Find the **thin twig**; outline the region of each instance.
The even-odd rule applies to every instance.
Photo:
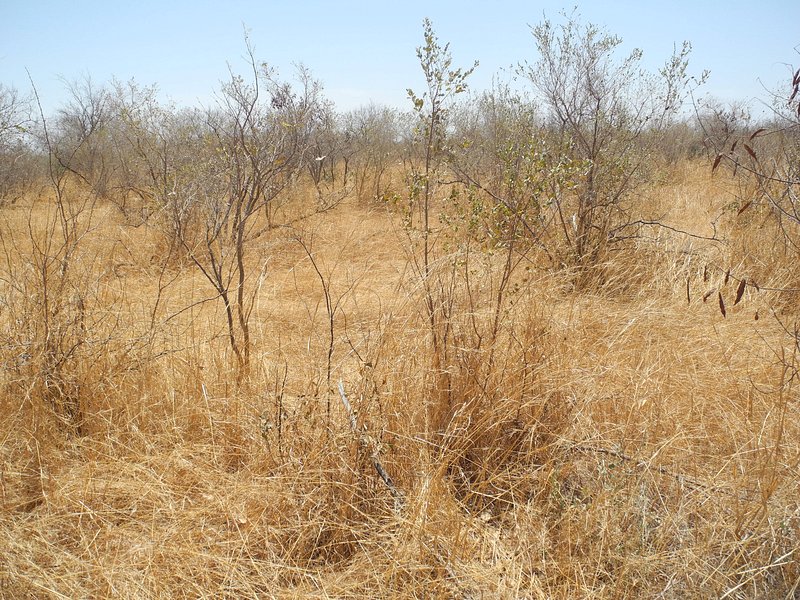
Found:
[[[657,227],[681,234],[691,238],[708,241],[721,242],[720,238],[717,237],[715,232],[714,236],[707,236],[686,231],[666,224],[660,221],[638,219],[640,220],[631,221],[611,230],[611,235],[615,235],[619,231],[626,228],[638,226],[652,226]]]
[[[681,473],[676,473],[660,465],[653,465],[645,461],[610,448],[596,446],[575,444],[568,447],[572,450],[587,453],[603,454],[614,457],[624,462],[633,463],[635,467],[650,470],[654,470],[663,475],[674,479],[680,483],[694,489],[701,489],[710,492],[714,492],[721,493],[732,496],[736,496],[736,492],[721,486],[717,486],[697,480]],[[746,494],[752,494],[753,490],[741,490]]]

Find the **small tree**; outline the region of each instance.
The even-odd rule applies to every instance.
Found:
[[[723,144],[712,146],[716,153],[712,169],[714,172],[724,162],[730,166],[733,174],[750,183],[753,192],[750,197],[740,199],[737,216],[752,208],[760,206],[767,209],[777,222],[783,234],[783,241],[792,252],[800,252],[800,68],[792,76],[788,94],[778,93],[774,94],[773,122],[752,132],[742,128],[732,128]]]
[[[0,83],[0,141],[7,143],[8,139],[12,139],[25,129],[26,125],[30,119],[30,103],[28,99],[22,97],[15,88],[8,88]]]
[[[349,174],[349,164],[354,150],[342,128],[341,118],[334,109],[333,103],[329,101],[320,101],[310,137],[310,148],[305,160],[306,167],[314,186],[316,194],[317,210],[321,212],[336,207],[352,190]]]
[[[150,214],[165,206],[174,174],[176,154],[180,145],[173,132],[176,119],[173,111],[161,106],[158,101],[156,86],[142,86],[133,81],[122,83],[115,80],[110,100],[113,115],[110,130],[110,145],[118,175],[118,190],[112,199],[127,218],[136,217],[139,224],[147,220]]]
[[[416,50],[425,77],[426,91],[420,96],[409,88],[408,95],[412,102],[416,120],[415,137],[412,149],[416,154],[411,161],[411,177],[409,193],[410,207],[407,224],[409,233],[413,234],[415,212],[419,213],[421,248],[417,247],[415,236],[411,235],[413,264],[423,289],[425,310],[432,344],[433,370],[437,378],[436,392],[440,400],[449,400],[450,385],[446,368],[450,320],[453,304],[453,283],[442,280],[442,274],[434,271],[434,248],[436,239],[433,233],[431,219],[434,195],[437,185],[437,174],[445,164],[449,105],[455,96],[467,91],[467,80],[477,66],[477,62],[469,69],[453,68],[449,44],[441,45],[429,19],[423,21],[424,44]]]
[[[746,195],[739,196],[736,217],[745,218],[749,212],[758,209],[777,226],[783,253],[795,259],[800,257],[800,68],[792,74],[788,93],[777,92],[773,96],[774,106],[772,122],[753,131],[741,130],[732,133],[725,146],[715,148],[717,152],[711,171],[715,171],[725,163],[731,168],[731,172],[744,186]]]
[[[82,79],[66,83],[70,98],[68,102],[59,109],[55,120],[51,138],[54,153],[60,167],[85,182],[98,197],[108,197],[114,184],[115,166],[112,156],[109,130],[113,116],[110,91],[104,86],[97,86],[88,75]]]
[[[776,306],[771,307],[772,314],[790,339],[790,349],[780,351],[780,360],[785,367],[782,382],[788,391],[800,375],[800,327],[796,319],[800,286],[800,273],[796,267],[800,258],[800,69],[789,71],[788,86],[772,93],[772,119],[753,131],[732,127],[725,142],[711,147],[717,152],[711,168],[712,173],[720,173],[725,166],[740,186],[731,216],[736,234],[733,241],[743,246],[745,259],[737,272],[727,272],[726,276],[738,281],[734,306],[742,299],[747,289],[766,290],[777,294]],[[759,287],[755,280],[767,275],[781,282],[779,287]],[[760,237],[756,245],[747,236],[749,226]],[[700,119],[708,140],[722,141],[709,134],[707,123]]]
[[[297,89],[278,79],[273,69],[256,61],[253,48],[247,39],[248,78],[231,72],[229,81],[222,86],[215,106],[209,109],[176,111],[160,106],[155,98],[155,89],[118,85],[114,134],[117,151],[128,177],[127,192],[139,197],[145,213],[157,212],[156,223],[167,232],[171,249],[179,249],[212,286],[223,307],[229,346],[234,356],[240,381],[249,371],[252,344],[249,324],[258,285],[266,266],[254,267],[251,263],[250,244],[275,226],[279,203],[288,187],[307,169],[318,187],[323,182],[323,171],[314,171],[320,161],[312,163],[313,143],[323,144],[325,117],[330,115],[322,98],[321,87],[304,67],[298,68]]]
[[[466,186],[472,199],[472,221],[479,228],[474,233],[483,237],[492,247],[502,247],[510,252],[526,250],[533,245],[543,248],[549,258],[553,257],[544,242],[551,236],[554,217],[550,209],[554,206],[558,210],[563,193],[574,188],[573,178],[584,168],[584,163],[573,161],[567,156],[553,151],[546,143],[547,130],[540,124],[534,104],[505,85],[496,84],[493,88],[479,96],[469,109],[462,111],[462,123],[456,135],[460,143],[452,145],[449,157],[451,166],[459,181]]]
[[[607,245],[627,227],[637,224],[628,202],[643,181],[649,146],[655,138],[652,134],[666,127],[680,108],[692,81],[687,74],[690,45],[685,42],[666,62],[663,68],[656,73],[647,72],[641,66],[642,51],[636,49],[626,57],[618,58],[617,52],[622,40],[590,24],[584,26],[573,14],[559,27],[547,19],[531,29],[539,57],[535,62],[520,64],[518,72],[530,82],[542,109],[549,132],[548,144],[552,155],[564,156],[571,163],[585,162],[586,167],[574,190],[574,205],[568,207],[556,200],[562,232],[575,232],[565,237],[573,263],[582,268],[598,261]]]
[[[489,286],[493,291],[491,299],[493,317],[483,331],[475,321],[471,327],[477,339],[473,343],[476,348],[489,347],[488,356],[479,367],[489,373],[493,367],[496,345],[502,329],[502,318],[512,286],[513,275],[522,262],[534,262],[534,251],[542,250],[552,260],[547,241],[558,231],[556,216],[563,224],[564,220],[558,213],[562,196],[574,190],[576,178],[583,172],[584,164],[572,161],[564,154],[551,154],[545,141],[546,134],[539,122],[534,105],[506,85],[495,84],[492,89],[480,95],[472,105],[460,113],[461,119],[449,151],[450,167],[464,188],[462,193],[469,202],[454,202],[455,214],[447,219],[456,229],[466,226],[470,239],[479,241],[488,254],[497,256],[502,260],[497,281]],[[468,297],[474,297],[467,277]],[[564,231],[565,238],[569,240],[570,232]]]
[[[234,74],[222,90],[217,109],[206,113],[205,123],[195,131],[198,153],[191,169],[179,174],[170,196],[175,231],[178,239],[192,261],[213,287],[224,306],[229,343],[236,359],[240,379],[248,372],[251,352],[250,320],[256,289],[248,260],[249,243],[269,229],[274,219],[274,203],[303,167],[321,100],[320,86],[302,69],[300,73],[301,92],[297,95],[288,83],[280,82],[266,65],[258,65],[248,43],[248,55],[252,72],[250,81]]]

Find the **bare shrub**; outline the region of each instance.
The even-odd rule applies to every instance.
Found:
[[[34,138],[31,131],[34,125],[31,113],[31,98],[24,97],[15,88],[8,88],[0,84],[0,205],[14,202],[22,198],[33,189],[42,177],[41,158],[35,149]]]
[[[392,177],[391,167],[398,159],[399,151],[397,140],[399,134],[398,115],[394,109],[372,104],[352,111],[344,115],[344,136],[347,144],[352,150],[351,158],[347,163],[346,170],[354,182],[356,196],[360,201],[383,200],[392,185],[391,181]]]

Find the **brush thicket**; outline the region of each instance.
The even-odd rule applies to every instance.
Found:
[[[4,597],[209,597],[790,598],[800,587],[799,427],[794,340],[784,328],[797,301],[772,288],[793,287],[794,257],[766,250],[777,233],[755,215],[744,223],[726,218],[717,222],[718,232],[734,243],[722,244],[653,227],[599,262],[593,283],[576,290],[574,274],[534,258],[504,277],[503,247],[472,246],[455,236],[438,250],[435,273],[441,343],[434,358],[423,287],[408,262],[409,237],[391,209],[353,199],[296,227],[269,230],[251,255],[253,273],[267,265],[252,317],[253,368],[239,383],[225,336],[224,314],[210,289],[184,259],[164,260],[164,236],[157,227],[132,226],[109,206],[98,205],[65,273],[47,271],[62,287],[61,308],[50,316],[64,334],[58,347],[37,328],[41,307],[30,238],[40,239],[49,217],[41,203],[5,208],[2,325],[6,341],[2,351],[0,594]],[[688,165],[642,199],[677,228],[713,238],[710,223],[729,202],[705,167]],[[336,388],[340,379],[352,404],[358,432],[354,433]],[[375,470],[376,460],[392,479],[392,490]]]

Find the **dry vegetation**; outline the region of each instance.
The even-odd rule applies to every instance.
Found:
[[[88,330],[81,349],[55,382],[42,381],[41,356],[23,356],[19,319],[33,318],[21,297],[13,304],[21,313],[4,312],[2,464],[2,590],[5,597],[581,597],[713,597],[791,598],[800,580],[796,555],[800,525],[798,401],[786,364],[793,351],[785,332],[770,312],[777,293],[752,289],[722,318],[715,294],[703,303],[706,290],[720,288],[730,304],[737,285],[714,266],[740,265],[747,257],[717,244],[693,244],[688,254],[686,237],[666,231],[615,258],[604,288],[575,292],[565,275],[533,267],[519,283],[502,317],[503,332],[495,348],[466,348],[473,317],[481,328],[493,315],[454,310],[450,400],[438,406],[423,316],[404,250],[405,237],[389,210],[348,202],[306,224],[303,235],[335,302],[333,376],[342,379],[368,439],[353,435],[338,395],[326,382],[328,324],[319,276],[293,233],[275,232],[260,250],[270,266],[254,312],[256,358],[248,381],[237,387],[220,314],[210,302],[185,309],[204,296],[197,275],[177,267],[165,274],[152,263],[160,242],[150,230],[128,226],[112,206],[98,205],[73,266],[73,281],[86,281],[91,293],[80,317]],[[707,165],[685,165],[650,200],[670,207],[680,219],[702,223],[730,200],[719,180],[711,180]],[[42,230],[55,209],[51,200],[40,199],[5,209],[4,239]],[[478,307],[488,306],[498,262],[481,255],[472,256]],[[80,433],[68,432],[55,414],[53,395],[68,397],[70,389],[81,406]],[[375,451],[404,499],[398,504],[369,461]],[[20,245],[9,264],[28,269],[30,249]],[[763,246],[775,232],[754,228],[748,245]],[[151,318],[158,282],[168,279],[155,320]]]
[[[207,250],[227,261],[227,250],[203,245],[202,221],[187,220],[179,233],[160,212],[144,220],[128,201],[163,197],[99,194],[88,177],[56,168],[48,185],[1,207],[0,314],[0,598],[795,598],[800,592],[800,406],[797,393],[797,253],[786,227],[765,199],[741,209],[758,191],[701,159],[683,158],[656,169],[654,160],[634,195],[637,220],[621,242],[575,257],[568,234],[528,243],[514,229],[546,218],[509,210],[482,235],[459,221],[477,189],[418,159],[435,148],[425,144],[417,159],[370,167],[374,196],[366,201],[353,187],[323,188],[324,173],[303,172],[269,198],[277,208],[253,213],[243,261],[228,268],[246,273],[249,355],[246,365],[230,338],[245,331],[229,315],[212,280],[198,268]],[[422,230],[411,221],[424,210],[413,189],[420,180],[429,183],[424,206],[436,224]],[[565,191],[564,207],[582,206],[580,184]],[[228,149],[257,161],[247,144]],[[508,199],[515,190],[484,185]],[[286,153],[270,161],[283,169]],[[211,160],[199,172],[213,176]]]

